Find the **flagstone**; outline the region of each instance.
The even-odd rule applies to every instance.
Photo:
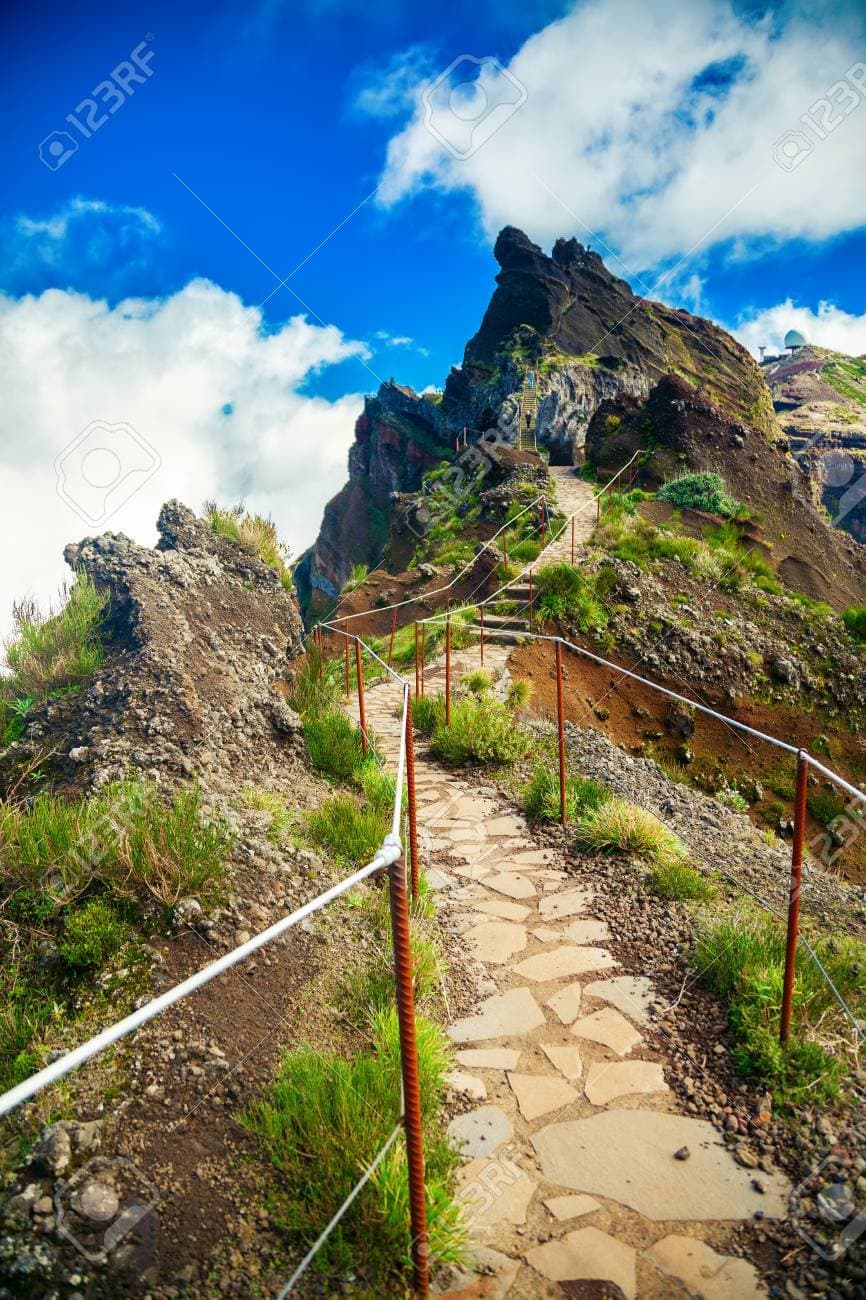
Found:
[[[580,1078],[582,1071],[581,1049],[579,1044],[573,1043],[569,1044],[538,1044],[552,1063],[567,1079],[574,1080]]]
[[[618,1201],[654,1221],[685,1220],[746,1220],[760,1210],[766,1218],[778,1218],[786,1213],[786,1198],[790,1185],[780,1174],[761,1172],[762,1194],[753,1187],[751,1171],[737,1164],[709,1122],[664,1111],[609,1109],[584,1119],[549,1124],[530,1138],[546,1179],[559,1186]],[[686,1146],[690,1154],[688,1160],[675,1159],[675,1153]]]
[[[487,877],[485,881],[485,886],[514,899],[528,898],[537,896],[534,885],[524,875],[512,874],[500,874]]]
[[[500,1107],[488,1105],[454,1117],[447,1127],[448,1141],[463,1155],[471,1158],[492,1156],[499,1147],[513,1136],[513,1127],[507,1115]]]
[[[576,1194],[547,1198],[543,1203],[559,1222],[585,1215],[601,1208],[600,1203],[592,1197],[582,1194]]]
[[[650,1261],[666,1276],[677,1280],[693,1295],[699,1296],[704,1300],[729,1300],[732,1296],[740,1300],[760,1300],[766,1294],[754,1266],[745,1260],[719,1254],[703,1241],[691,1237],[671,1235],[658,1242],[644,1253],[644,1258]]]
[[[558,1240],[551,1241],[527,1251],[526,1258],[531,1267],[548,1280],[562,1282],[569,1281],[598,1280],[618,1286],[627,1300],[634,1300],[637,1294],[635,1261],[636,1255],[634,1248],[595,1228],[587,1227],[570,1233]]]
[[[503,1156],[498,1158],[474,1159],[461,1170],[458,1176],[457,1200],[462,1205],[470,1235],[504,1222],[519,1226],[525,1223],[529,1203],[536,1190],[536,1183],[526,1172]]]
[[[608,926],[604,921],[592,919],[581,919],[572,922],[564,932],[566,938],[578,944],[591,944],[611,939]]]
[[[442,890],[453,886],[455,882],[448,874],[437,867],[433,866],[426,869],[424,873],[427,884],[430,888],[436,891]]]
[[[481,961],[493,964],[501,964],[508,961],[516,953],[526,947],[527,939],[527,931],[523,925],[505,921],[492,921],[476,925],[465,933],[464,937],[470,944],[475,954]]]
[[[518,835],[525,834],[528,828],[526,821],[522,818],[510,815],[501,815],[493,818],[486,822],[486,828],[489,835]]]
[[[522,987],[491,996],[482,1003],[477,1014],[459,1020],[447,1028],[447,1033],[452,1040],[459,1042],[470,1042],[526,1033],[545,1023],[544,1014],[529,989]]]
[[[563,1024],[571,1024],[577,1017],[581,1003],[583,990],[580,983],[575,982],[561,989],[546,1001],[545,1005],[551,1008]]]
[[[475,911],[515,921],[521,921],[527,917],[531,909],[525,905],[497,900],[482,900],[474,903]]]
[[[545,982],[605,968],[616,964],[611,954],[605,949],[575,946],[563,944],[558,947],[525,959],[511,969],[519,976],[541,982]]]
[[[611,1007],[606,1007],[583,1018],[571,1026],[571,1033],[578,1037],[588,1039],[610,1048],[620,1056],[625,1056],[631,1049],[642,1041],[642,1036],[618,1011]]]
[[[605,1001],[615,1006],[623,1013],[639,1023],[647,1023],[649,1006],[653,1000],[653,988],[650,980],[644,976],[621,975],[587,984],[584,991],[588,995]]]
[[[657,1093],[670,1091],[664,1079],[662,1066],[657,1063],[640,1060],[593,1062],[589,1067],[585,1084],[585,1092],[588,1099],[594,1106],[604,1106],[625,1095]]]
[[[548,920],[576,915],[586,910],[594,902],[594,892],[587,889],[579,889],[566,893],[556,894],[548,898],[542,898],[539,907],[539,914],[542,919]]]
[[[469,1049],[456,1052],[456,1059],[460,1064],[470,1068],[483,1069],[514,1070],[517,1066],[522,1052],[516,1049],[498,1048],[491,1049]]]
[[[549,943],[562,938],[562,933],[558,930],[547,927],[541,927],[531,931],[532,936],[542,943]]]
[[[576,1099],[579,1094],[569,1084],[554,1076],[521,1074],[509,1072],[507,1078],[516,1098],[521,1113],[527,1121],[532,1121],[549,1112],[566,1106]]]
[[[518,852],[513,859],[521,864],[531,865],[535,864],[542,865],[550,861],[551,857],[550,851],[534,849],[529,849]]]
[[[505,1300],[519,1272],[520,1262],[493,1248],[469,1245],[466,1252],[465,1267],[454,1268],[450,1276],[451,1288],[444,1292],[432,1292],[439,1296],[439,1300]]]
[[[456,866],[452,868],[454,874],[468,880],[481,882],[487,880],[490,876],[490,870],[482,866],[474,865],[476,866]]]

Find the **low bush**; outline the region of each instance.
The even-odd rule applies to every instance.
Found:
[[[591,580],[585,577],[577,567],[563,563],[543,567],[539,572],[536,579],[537,596],[535,606],[538,618],[543,623],[563,619],[575,624],[581,632],[607,627],[608,613]]]
[[[327,799],[316,809],[307,814],[306,820],[311,837],[316,844],[330,850],[336,860],[356,870],[371,862],[382,845],[385,835],[391,830],[391,810],[378,803],[362,802],[353,794],[341,793]]]
[[[842,612],[841,616],[843,623],[852,637],[859,642],[866,643],[866,607],[851,607]]]
[[[710,472],[686,473],[666,484],[657,493],[659,499],[665,500],[679,508],[691,508],[719,515],[726,518],[733,518],[741,511],[741,505],[727,493],[723,479],[718,473]]]
[[[281,585],[286,590],[293,590],[293,578],[289,567],[290,549],[278,539],[275,523],[269,518],[247,513],[242,505],[228,508],[219,506],[214,500],[204,503],[204,516],[214,533],[232,540],[248,553],[256,556],[277,574]]]
[[[241,793],[242,806],[271,814],[271,822],[267,830],[267,837],[271,843],[279,844],[288,836],[294,823],[294,818],[288,807],[285,798],[276,792],[257,787],[247,787]]]
[[[591,847],[603,850],[620,850],[636,853],[651,865],[660,867],[682,863],[687,855],[686,845],[651,812],[618,796],[613,796],[585,814],[578,823],[579,838]]]
[[[493,764],[509,764],[524,756],[528,752],[530,741],[528,733],[515,724],[513,714],[507,705],[486,694],[482,696],[458,697],[452,701],[450,727],[444,724],[444,703],[432,712],[436,719],[430,742],[431,752],[445,763],[454,766],[461,766],[471,762]],[[429,716],[423,720],[429,722]]]
[[[813,1106],[836,1099],[856,1058],[856,1035],[829,985],[803,943],[797,948],[792,1023],[789,1047],[781,1047],[778,1036],[782,994],[786,933],[782,924],[751,906],[718,918],[706,917],[699,932],[694,959],[704,983],[729,1003],[729,1017],[736,1041],[735,1061],[742,1071],[771,1087],[780,1104]],[[866,945],[846,934],[809,938],[831,981],[858,1019],[866,1016],[866,990],[862,981],[866,962]]]
[[[311,761],[317,769],[345,782],[351,779],[365,761],[361,732],[344,712],[335,707],[322,707],[307,712],[303,720],[303,733]]]
[[[663,898],[690,901],[708,901],[717,895],[715,884],[698,870],[683,862],[671,860],[663,864],[653,867],[647,874],[647,884],[653,892]]]
[[[94,898],[78,908],[70,911],[66,918],[61,941],[58,946],[61,957],[72,967],[99,967],[121,947],[130,934],[129,927],[123,922],[109,902],[100,898]]]
[[[535,821],[558,821],[560,817],[560,789],[558,773],[540,765],[535,768],[523,794],[525,811],[528,818]],[[589,778],[569,775],[566,779],[566,813],[568,821],[572,822],[600,806],[612,797],[611,792],[604,786]]]
[[[332,708],[341,693],[343,676],[338,660],[328,660],[320,654],[315,644],[308,643],[307,651],[295,673],[287,701],[302,718],[318,710]]]

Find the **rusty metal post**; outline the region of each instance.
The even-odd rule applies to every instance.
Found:
[[[788,1041],[792,1014],[796,953],[799,929],[799,916],[806,814],[806,805],[808,774],[808,755],[800,750],[797,761],[794,831],[788,913],[783,991],[780,1026],[780,1043],[785,1046]]]
[[[445,645],[445,672],[446,676],[445,685],[445,720],[446,726],[450,726],[451,704],[451,630],[450,617],[446,617]]]
[[[596,522],[597,526],[600,522],[601,508],[601,493],[599,493],[596,498],[597,510],[597,515]]]
[[[531,568],[529,574],[529,621],[530,631],[533,627],[533,612],[534,608],[533,593],[533,573]]]
[[[424,697],[425,693],[426,646],[426,623],[421,623],[421,658],[420,681],[421,696]]]
[[[483,667],[484,660],[484,606],[483,604],[479,606],[480,624],[480,662]]]
[[[406,1136],[414,1290],[422,1297],[429,1296],[429,1251],[427,1230],[423,1142],[416,1035],[411,944],[404,861],[402,857],[389,868],[390,900],[396,985],[396,1001],[399,1027],[404,1104],[403,1120]]]
[[[407,692],[406,709],[406,769],[411,875],[411,892],[414,899],[418,898],[420,865],[418,843],[415,761],[411,692]]]
[[[560,819],[564,827],[566,823],[566,763],[564,729],[563,687],[562,682],[562,646],[561,639],[557,637],[555,644],[556,689],[559,756],[560,804]]]
[[[368,745],[366,733],[366,725],[363,676],[360,638],[355,637],[356,665],[359,707],[359,720],[362,743],[362,751],[365,756],[368,751]]]
[[[508,564],[507,545],[507,530],[504,530],[502,535],[503,543],[503,564],[506,569]]]
[[[546,540],[546,502],[542,499],[541,508],[541,539],[542,549],[544,548]]]
[[[416,619],[414,626],[415,654],[415,697],[418,698],[420,693],[419,664],[419,642],[418,623]]]
[[[632,489],[633,483],[633,474],[634,462],[632,461],[629,465],[629,491],[633,490]]]
[[[388,667],[390,668],[392,664],[393,648],[396,628],[397,614],[397,609],[395,605],[393,613],[392,625],[390,635],[388,658]]]
[[[574,565],[575,559],[575,519],[572,515],[571,524],[571,564]]]
[[[345,693],[347,700],[351,694],[350,678],[350,660],[349,643],[348,620],[344,620],[345,654]]]

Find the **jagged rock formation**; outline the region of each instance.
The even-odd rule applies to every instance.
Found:
[[[349,457],[349,483],[326,507],[319,538],[297,567],[296,578],[302,607],[332,605],[354,564],[390,564],[388,519],[396,493],[417,492],[426,468],[456,455],[456,438],[468,427],[476,437],[493,428],[507,441],[517,444],[521,419],[520,395],[530,371],[535,377],[538,400],[533,425],[534,437],[555,464],[581,463],[590,422],[602,404],[620,400],[644,404],[661,378],[672,373],[734,424],[746,426],[766,442],[781,437],[765,382],[755,361],[730,335],[710,322],[634,295],[626,282],[610,274],[600,257],[574,240],[558,240],[550,257],[518,230],[507,226],[498,237],[493,253],[500,265],[496,288],[477,334],[467,344],[462,365],[450,371],[443,394],[418,394],[391,381],[367,401]]]
[[[136,774],[162,781],[265,769],[269,760],[300,725],[278,688],[299,648],[302,629],[295,596],[283,589],[275,572],[234,542],[219,536],[178,501],[165,504],[158,519],[159,542],[153,550],[122,536],[108,533],[67,546],[64,557],[76,570],[83,570],[110,599],[103,634],[106,660],[80,691],[50,699],[30,711],[25,737],[0,754],[0,792],[6,789],[20,772],[45,755],[54,782],[95,789],[110,780]]]
[[[771,390],[778,419],[796,463],[802,469],[802,493],[827,511],[832,521],[862,541],[866,541],[866,479],[866,359],[853,357],[808,344],[795,350],[790,356],[779,357],[765,363],[763,371]]]

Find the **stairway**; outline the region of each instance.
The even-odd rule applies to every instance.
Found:
[[[538,376],[536,371],[528,371],[524,379],[524,386],[518,398],[519,413],[518,417],[519,427],[518,445],[520,450],[537,450],[536,435],[537,410],[538,402]]]

